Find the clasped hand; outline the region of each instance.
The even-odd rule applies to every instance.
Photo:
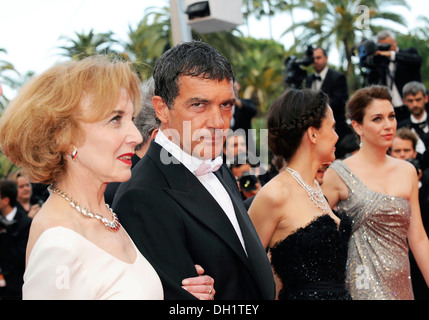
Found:
[[[199,265],[195,265],[196,270],[198,275],[197,277],[187,278],[182,281],[182,288],[189,292],[197,298],[201,300],[213,300],[215,294],[214,283],[214,279],[208,275],[204,275],[204,269]]]

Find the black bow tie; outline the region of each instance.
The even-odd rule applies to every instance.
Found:
[[[427,122],[425,120],[424,122],[416,123],[411,122],[411,128],[414,128],[416,130],[425,130],[423,129],[427,126]]]
[[[321,81],[322,79],[319,75],[313,74],[312,78],[313,76],[313,80],[317,80]]]

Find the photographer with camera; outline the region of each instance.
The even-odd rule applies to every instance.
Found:
[[[238,187],[240,191],[243,201],[249,199],[253,197],[257,194],[261,187],[260,181],[258,177],[258,168],[253,166],[249,158],[249,154],[245,152],[240,152],[234,157],[234,161],[228,165],[234,175],[237,181]]]
[[[0,182],[0,300],[18,300],[22,299],[22,294],[23,276],[25,269],[25,254],[29,231],[32,219],[27,216],[26,212],[17,208],[17,186],[15,182],[3,178]]]
[[[405,84],[411,81],[417,81],[421,82],[421,75],[420,70],[422,62],[422,59],[415,48],[399,49],[395,36],[390,30],[385,30],[377,33],[376,40],[378,45],[374,55],[377,57],[384,57],[388,60],[386,72],[385,83],[388,87],[389,91],[392,96],[392,103],[395,108],[396,117],[399,122],[408,117],[409,112],[406,106],[405,107],[401,96],[402,90]],[[381,45],[382,50],[379,49]]]
[[[340,72],[334,70],[328,66],[328,57],[327,52],[323,48],[317,47],[313,52],[313,67],[316,73],[307,76],[306,83],[306,87],[316,90],[321,90],[329,96],[329,104],[333,111],[336,122],[336,131],[339,137],[336,148],[339,148],[341,140],[348,134],[353,134],[351,128],[347,125],[345,117],[345,105],[348,99],[348,89],[346,76]],[[338,150],[339,153],[342,150]]]

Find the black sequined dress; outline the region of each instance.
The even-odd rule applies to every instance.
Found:
[[[283,287],[279,294],[279,300],[351,300],[351,297],[345,286],[346,269],[348,245],[351,229],[351,219],[344,214],[341,215],[341,221],[339,227],[329,215],[325,214],[316,218],[305,227],[299,229],[283,240],[278,242],[270,249],[272,266],[283,283]]]

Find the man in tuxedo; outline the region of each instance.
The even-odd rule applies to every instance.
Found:
[[[397,127],[400,128],[405,127],[409,128],[418,135],[419,139],[416,149],[418,153],[423,155],[428,148],[429,150],[429,121],[426,109],[426,104],[428,103],[429,99],[427,91],[423,83],[415,81],[411,81],[404,86],[402,92],[404,105],[408,108],[410,115],[406,119],[399,121]]]
[[[228,131],[236,97],[233,89],[234,77],[231,65],[217,50],[199,40],[179,44],[168,50],[157,60],[153,74],[155,82],[155,95],[152,101],[162,126],[146,154],[132,170],[132,178],[118,187],[113,205],[123,225],[139,249],[157,271],[162,281],[166,299],[194,299],[191,295],[182,288],[182,279],[197,276],[194,265],[199,263],[215,281],[216,299],[273,299],[275,292],[273,276],[268,258],[244,206],[234,177],[220,157],[225,137]]]
[[[396,120],[401,121],[409,117],[409,112],[406,106],[404,106],[402,98],[404,98],[402,91],[405,84],[411,81],[416,81],[421,82],[421,75],[420,70],[422,62],[422,59],[415,48],[399,49],[394,33],[388,30],[385,30],[378,33],[376,37],[377,43],[390,45],[390,50],[384,51],[376,51],[374,55],[386,56],[389,60],[386,83],[392,96],[392,103],[395,108]]]
[[[345,106],[348,99],[348,90],[347,81],[345,75],[333,69],[329,68],[327,52],[322,48],[319,47],[313,50],[313,59],[314,57],[313,67],[316,73],[307,76],[306,83],[306,87],[315,90],[321,90],[329,96],[329,104],[333,111],[336,124],[336,131],[339,137],[337,144],[337,148],[340,148],[340,141],[348,134],[353,134],[352,130],[346,122],[345,113]]]
[[[22,209],[18,209],[16,200],[17,196],[17,186],[15,182],[10,180],[2,179],[0,182],[0,300],[22,300],[22,294],[23,276],[25,269],[25,254],[29,231],[32,219],[27,216],[26,212]]]

